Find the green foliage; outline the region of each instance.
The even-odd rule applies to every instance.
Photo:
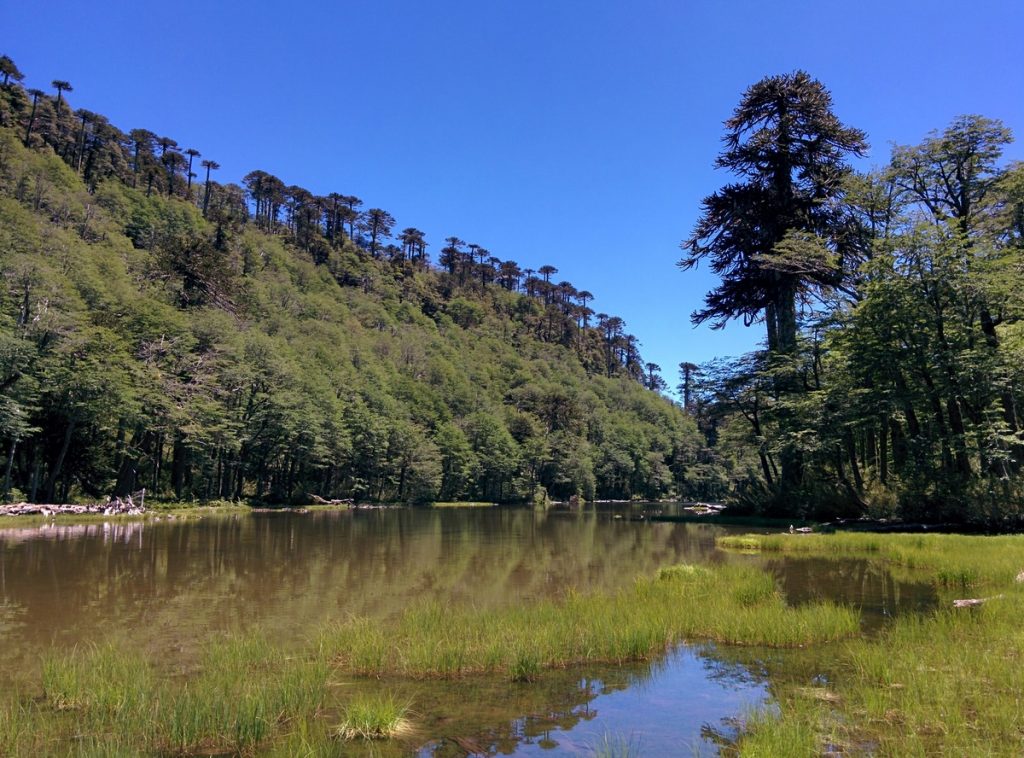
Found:
[[[321,649],[334,654],[343,669],[365,676],[399,675],[417,678],[452,678],[474,673],[500,673],[515,681],[533,680],[543,669],[597,661],[618,662],[651,658],[678,640],[707,639],[726,644],[790,647],[836,640],[855,634],[859,623],[854,611],[828,604],[787,607],[771,576],[751,568],[727,567],[716,569],[673,567],[661,570],[655,579],[638,579],[634,587],[614,595],[569,595],[565,600],[543,602],[497,610],[481,610],[426,604],[405,610],[395,628],[383,628],[367,619],[353,619],[324,632]]]
[[[703,444],[686,414],[633,379],[626,366],[636,356],[609,343],[614,364],[592,364],[591,339],[571,305],[571,293],[531,283],[532,296],[478,272],[437,272],[425,265],[420,238],[409,229],[404,254],[372,256],[331,222],[329,231],[297,205],[284,225],[274,221],[275,178],[257,171],[251,177],[260,207],[254,220],[233,211],[204,215],[172,175],[146,170],[146,150],[162,149],[149,136],[133,133],[141,156],[127,155],[120,174],[83,179],[47,146],[26,148],[13,132],[0,128],[0,453],[9,456],[12,474],[6,488],[36,500],[97,499],[146,487],[154,497],[308,503],[309,495],[382,501],[528,501],[539,486],[558,499],[681,496],[693,488],[686,471]]]
[[[915,146],[896,148],[886,169],[848,178],[828,213],[841,218],[842,237],[830,243],[809,233],[791,231],[758,260],[828,285],[819,307],[805,309],[804,330],[787,356],[772,348],[729,363],[713,363],[687,375],[688,387],[698,395],[695,407],[733,482],[732,504],[749,512],[780,516],[829,518],[864,515],[922,521],[972,523],[1002,530],[1019,528],[1024,521],[1024,430],[1018,409],[1024,399],[1020,331],[1024,271],[1021,267],[1021,166],[1000,166],[1001,154],[1011,135],[998,121],[967,115]],[[843,264],[830,281],[813,273]]]

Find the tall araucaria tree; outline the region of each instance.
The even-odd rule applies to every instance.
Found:
[[[219,169],[220,165],[216,161],[208,160],[203,160],[201,164],[206,170],[202,207],[202,211],[204,218],[207,216],[210,197],[210,175],[211,171]]]
[[[691,315],[695,324],[711,320],[716,327],[741,316],[746,324],[765,321],[769,354],[776,358],[792,358],[797,350],[797,305],[821,288],[842,284],[843,273],[837,248],[842,213],[837,202],[841,197],[843,181],[850,171],[845,159],[863,154],[867,146],[862,131],[843,125],[832,111],[832,98],[825,86],[802,71],[762,79],[746,91],[731,118],[726,121],[725,149],[716,160],[716,167],[727,169],[739,178],[703,200],[703,212],[691,236],[681,244],[686,254],[679,264],[686,271],[708,257],[712,270],[722,278],[721,284],[705,296],[705,307]],[[783,487],[800,484],[799,456],[783,455]],[[796,388],[783,372],[776,384],[777,393],[786,393]]]
[[[65,91],[71,92],[73,89],[72,85],[68,82],[64,80],[54,80],[51,84],[52,87],[57,90],[56,106],[55,106],[58,117],[60,116],[60,113],[62,101],[62,93]]]
[[[11,78],[16,82],[21,82],[24,78],[24,74],[18,68],[12,59],[6,55],[0,55],[0,75],[4,76],[3,86],[9,85]]]
[[[867,147],[862,131],[844,126],[832,112],[832,98],[822,84],[801,70],[791,74],[769,77],[748,88],[732,117],[726,121],[725,150],[716,161],[716,167],[728,169],[743,181],[727,185],[703,200],[703,212],[691,236],[681,244],[687,255],[679,262],[684,271],[710,257],[712,270],[722,277],[722,283],[705,297],[705,307],[691,317],[698,324],[712,319],[717,327],[740,316],[748,323],[766,321],[769,351],[789,353],[795,348],[797,299],[817,286],[837,284],[840,273],[828,251],[840,218],[834,202],[840,197],[842,180],[850,171],[845,161],[848,155],[861,156]],[[822,245],[797,244],[813,238]]]

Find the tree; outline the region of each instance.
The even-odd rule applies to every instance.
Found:
[[[28,122],[26,127],[26,131],[24,141],[26,145],[28,145],[35,120],[39,98],[45,96],[44,92],[38,89],[31,89],[27,92],[32,96],[32,108]]]
[[[705,297],[706,307],[691,316],[696,325],[712,319],[717,327],[740,316],[748,324],[761,319],[766,322],[769,351],[791,354],[796,346],[798,299],[812,288],[836,284],[840,273],[827,253],[840,221],[834,201],[841,197],[843,178],[850,172],[845,160],[848,155],[862,155],[866,147],[863,132],[842,125],[831,111],[832,98],[822,84],[801,70],[791,74],[769,77],[748,88],[732,117],[726,121],[725,151],[716,159],[716,167],[728,169],[746,181],[728,185],[703,200],[703,212],[691,236],[681,245],[688,254],[679,263],[685,271],[710,257],[712,270],[723,278],[721,285]],[[797,234],[822,243],[798,250],[812,255],[800,261],[793,248],[779,247]]]
[[[193,161],[195,157],[199,157],[201,153],[193,148],[189,148],[184,152],[188,156],[187,179],[187,186],[186,191],[189,198],[191,201],[191,188],[192,180],[195,175],[192,172]]]
[[[694,382],[699,370],[698,365],[688,362],[681,362],[679,365],[681,382],[678,388],[683,397],[683,407],[690,411],[694,392]]]
[[[141,161],[151,155],[154,142],[157,136],[152,132],[146,129],[134,129],[129,132],[129,137],[134,147],[134,154],[132,167],[133,179],[132,186],[137,186],[137,179],[140,169]]]
[[[62,93],[66,91],[69,92],[73,91],[73,87],[69,82],[62,80],[53,80],[51,86],[57,90],[56,107],[58,118],[60,114],[62,101]]]
[[[206,169],[206,176],[204,182],[204,188],[202,208],[203,217],[207,216],[211,190],[210,183],[210,171],[219,169],[220,165],[216,161],[208,160],[203,160],[201,166]]]
[[[370,237],[370,252],[373,257],[378,257],[378,246],[380,241],[389,238],[396,221],[388,212],[378,208],[373,208],[362,214],[361,227]]]
[[[11,58],[6,55],[0,55],[0,75],[4,76],[3,85],[8,86],[11,79],[16,82],[20,82],[24,79],[24,75],[17,67]]]
[[[550,282],[550,279],[553,274],[558,273],[558,269],[556,267],[549,265],[543,265],[537,270],[542,276],[545,282]]]
[[[725,151],[716,159],[716,167],[727,169],[742,178],[704,199],[702,215],[690,237],[681,245],[688,254],[679,263],[685,271],[710,257],[712,270],[722,278],[722,283],[705,297],[705,307],[691,316],[695,325],[710,320],[719,328],[729,320],[743,317],[745,324],[765,321],[770,360],[793,361],[797,347],[797,305],[822,289],[840,284],[843,274],[837,254],[844,217],[838,204],[849,169],[845,161],[848,155],[862,155],[866,147],[863,132],[843,125],[832,112],[832,97],[822,84],[802,71],[766,78],[748,88],[731,118],[726,121]],[[791,450],[782,454],[782,489],[792,489],[801,482],[800,458]],[[783,393],[797,390],[793,372],[776,372],[777,391]]]
[[[646,375],[646,379],[645,384],[647,388],[653,391],[663,391],[667,386],[665,380],[660,376],[661,368],[658,364],[651,362],[645,363]]]

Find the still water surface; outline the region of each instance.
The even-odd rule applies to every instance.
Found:
[[[301,642],[322,624],[356,614],[386,619],[412,603],[427,599],[484,606],[515,604],[575,591],[616,589],[672,563],[759,562],[774,572],[791,603],[828,598],[861,607],[867,629],[897,612],[928,607],[935,601],[927,585],[898,580],[868,561],[793,560],[731,555],[715,549],[715,536],[750,528],[630,520],[643,510],[633,507],[568,513],[510,509],[412,509],[219,516],[199,519],[106,523],[0,530],[0,682],[38,677],[39,655],[47,649],[108,640],[140,647],[170,667],[193,659],[202,643],[218,632],[259,627],[274,638]],[[735,734],[738,716],[770,701],[770,683],[757,664],[738,663],[710,647],[681,647],[654,664],[545,673],[540,682],[528,685],[482,682],[404,684],[423,717],[419,752],[424,755],[587,753],[607,739],[628,743],[644,754],[715,754],[717,744]]]

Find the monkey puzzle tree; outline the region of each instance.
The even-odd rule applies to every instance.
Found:
[[[715,167],[724,168],[741,178],[704,199],[703,212],[691,236],[681,244],[687,254],[678,264],[686,271],[709,257],[712,270],[722,278],[722,283],[705,297],[705,307],[691,315],[696,324],[711,320],[716,327],[741,316],[746,324],[765,321],[769,354],[775,358],[792,358],[797,348],[797,305],[819,288],[840,284],[842,273],[835,251],[841,212],[836,201],[841,195],[843,178],[849,173],[846,156],[863,154],[866,147],[863,132],[843,125],[832,112],[832,98],[824,86],[803,71],[763,79],[746,91],[731,118],[726,121],[725,150],[717,157]],[[786,487],[800,484],[799,456],[784,454],[782,483]],[[794,389],[781,372],[776,391],[784,393]]]
[[[0,55],[0,73],[4,78],[3,85],[7,86],[12,78],[16,82],[21,82],[24,78],[24,74],[18,68],[12,59],[6,55]]]
[[[732,117],[726,121],[725,151],[716,159],[716,167],[728,169],[745,181],[729,184],[703,200],[703,213],[690,237],[681,245],[688,254],[679,262],[684,271],[695,266],[704,258],[710,258],[712,270],[722,277],[722,283],[705,297],[705,307],[691,316],[697,324],[713,319],[717,327],[734,318],[766,322],[769,351],[792,352],[796,343],[796,307],[799,297],[816,286],[834,284],[839,274],[824,246],[796,244],[812,235],[829,244],[839,221],[834,201],[840,196],[842,179],[848,174],[846,155],[861,155],[866,148],[863,132],[842,125],[831,110],[831,96],[824,86],[801,70],[791,74],[769,77],[748,88]]]

